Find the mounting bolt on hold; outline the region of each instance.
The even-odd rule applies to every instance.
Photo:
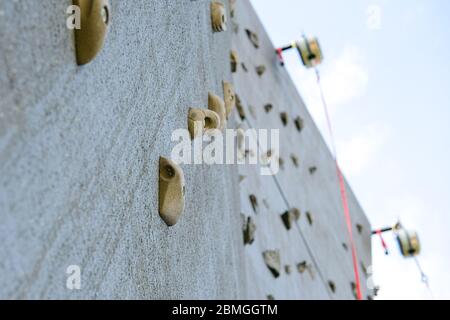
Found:
[[[180,167],[174,162],[166,158],[160,157],[159,164],[159,213],[161,218],[168,226],[172,226],[176,224],[184,210],[185,185],[184,174]]]
[[[94,59],[96,55],[100,52],[104,44],[104,42],[110,22],[110,8],[109,1],[105,0],[73,0],[73,5],[80,7],[81,18],[81,24],[80,29],[75,29],[75,37],[76,57],[78,65],[83,65],[88,63]]]

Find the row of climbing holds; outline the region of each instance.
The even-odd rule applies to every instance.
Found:
[[[110,23],[111,17],[111,8],[108,0],[73,0],[73,5],[79,8],[80,18],[80,27],[75,29],[75,37],[76,57],[78,65],[84,65],[90,62],[96,57],[103,47],[104,43]],[[221,32],[227,30],[227,23],[226,10],[224,4],[218,1],[213,1],[211,4],[211,14],[212,28],[214,32]],[[234,8],[232,12],[234,16]]]

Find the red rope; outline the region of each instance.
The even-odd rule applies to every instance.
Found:
[[[353,236],[351,216],[348,203],[348,199],[346,194],[345,181],[338,163],[336,149],[332,127],[327,105],[324,95],[320,80],[320,75],[318,69],[316,69],[317,81],[320,92],[322,102],[325,112],[326,119],[329,132],[331,140],[331,144],[332,150],[336,165],[336,169],[340,188],[341,199],[347,227],[347,231],[349,236],[351,247],[352,259],[355,279],[357,298],[358,300],[362,300],[361,286],[359,273],[358,262],[356,247]]]
[[[383,238],[382,233],[382,231],[380,230],[376,230],[376,234],[379,236],[381,243],[386,255],[390,254],[389,253],[389,251],[386,243]]]

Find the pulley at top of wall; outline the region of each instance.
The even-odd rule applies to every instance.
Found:
[[[297,49],[303,64],[306,68],[311,68],[315,67],[321,63],[323,59],[323,55],[317,37],[308,37],[304,34],[301,39],[297,41],[294,41],[289,45],[276,49],[276,52],[281,65],[283,66],[284,64],[283,52],[292,49],[296,48]]]
[[[389,252],[387,246],[382,236],[382,233],[392,231],[395,235],[401,254],[405,257],[412,257],[416,256],[420,254],[421,247],[419,238],[416,231],[405,229],[399,221],[398,223],[391,227],[379,229],[372,231],[372,235],[377,235],[380,237],[381,243],[386,254],[390,253]]]

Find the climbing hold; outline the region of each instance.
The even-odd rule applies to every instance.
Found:
[[[248,29],[245,29],[246,33],[250,41],[253,45],[255,48],[259,48],[259,38],[257,34]]]
[[[284,162],[283,158],[279,157],[278,160],[279,164],[279,168],[283,170],[284,170]]]
[[[110,21],[110,6],[108,0],[73,0],[73,5],[78,6],[80,10],[81,29],[75,29],[75,40],[77,65],[82,65],[86,64],[93,60],[97,54],[101,51]]]
[[[313,219],[312,214],[308,211],[307,210],[306,215],[309,225],[312,225],[313,223]]]
[[[268,250],[264,252],[263,253],[264,262],[269,269],[275,278],[278,278],[280,274],[281,264],[281,260],[279,250]]]
[[[406,230],[402,228],[398,230],[396,230],[396,232],[397,240],[400,247],[401,252],[404,257],[412,257],[418,255],[420,252],[420,243],[418,235],[416,231]]]
[[[233,73],[237,71],[237,67],[239,63],[239,58],[237,52],[235,50],[231,50],[230,53],[231,73],[232,71]]]
[[[251,217],[248,217],[246,222],[244,225],[244,231],[243,229],[244,237],[244,245],[247,244],[251,245],[254,241],[255,234],[256,230],[256,225],[253,221]]]
[[[299,212],[301,211],[296,208],[293,208],[285,212],[281,215],[281,218],[287,230],[290,230],[294,224],[295,222],[299,220],[301,213]]]
[[[273,295],[269,294],[268,296],[267,294],[267,300],[275,300],[275,297]]]
[[[263,75],[266,70],[266,67],[264,65],[260,65],[255,68],[258,75],[261,76]]]
[[[330,289],[332,292],[333,293],[335,293],[336,289],[336,286],[334,282],[330,280],[329,282],[328,280],[328,285]]]
[[[317,171],[317,167],[313,166],[312,167],[308,167],[310,168],[308,169],[310,174],[312,175],[313,174]]]
[[[229,0],[230,14],[230,15],[233,19],[235,17],[236,5],[236,1],[238,0]]]
[[[273,108],[272,104],[266,104],[264,107],[266,113],[269,113]]]
[[[299,162],[298,157],[293,154],[290,155],[292,156],[290,156],[293,163],[295,167],[298,167],[299,166]]]
[[[285,265],[285,270],[286,274],[291,274],[292,270],[292,267],[289,265]]]
[[[159,164],[159,213],[161,217],[168,226],[172,226],[176,224],[184,209],[185,183],[183,172],[179,166],[174,162],[166,158],[160,157]]]
[[[211,1],[211,13],[212,27],[214,32],[220,32],[228,30],[226,25],[227,23],[226,12],[225,7],[223,3],[217,1],[213,1],[212,3]]]
[[[306,261],[303,261],[298,264],[297,263],[297,268],[298,272],[302,274],[303,273],[308,269],[308,265]]]
[[[246,119],[244,108],[240,99],[238,95],[236,94],[235,93],[236,103],[236,107],[239,115],[242,121]]]
[[[356,224],[356,228],[359,234],[362,234],[363,228],[364,227],[360,224]]]
[[[188,117],[188,129],[190,133],[192,139],[202,135],[206,131],[213,129],[218,129],[221,127],[219,115],[215,112],[207,109],[189,108]]]
[[[309,37],[303,36],[301,40],[295,43],[303,63],[306,67],[310,68],[314,67],[318,65],[322,62],[323,58],[321,49],[317,38],[313,37]]]
[[[248,70],[244,62],[242,62],[241,65],[242,69],[246,72],[248,72]]]
[[[296,128],[300,133],[303,129],[304,125],[304,121],[299,115],[294,121]]]
[[[226,81],[223,81],[224,101],[225,102],[226,116],[227,120],[229,116],[234,108],[236,104],[236,101],[234,89],[232,84]]]
[[[250,202],[255,213],[258,213],[258,204],[257,197],[254,195],[252,193],[249,197]]]
[[[280,114],[280,118],[284,126],[287,126],[288,118],[288,116],[286,112],[281,112]]]
[[[358,297],[358,294],[356,284],[353,282],[351,282],[350,285],[352,293],[355,299],[359,298]]]
[[[218,114],[220,119],[220,128],[221,130],[225,128],[226,128],[226,122],[227,124],[226,115],[225,102],[218,96],[210,92],[208,94],[208,108]]]

